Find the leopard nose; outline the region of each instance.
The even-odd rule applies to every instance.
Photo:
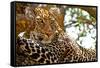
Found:
[[[44,26],[44,29],[47,36],[51,36],[53,32],[51,27],[49,26],[51,25],[46,25],[48,26]]]
[[[49,38],[53,33],[51,32],[46,32],[46,34]]]

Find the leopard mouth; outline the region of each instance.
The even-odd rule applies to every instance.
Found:
[[[43,37],[39,37],[39,40],[42,41],[43,39]]]

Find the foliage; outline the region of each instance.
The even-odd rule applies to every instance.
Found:
[[[69,31],[67,32],[73,37],[74,37],[75,40],[76,38],[77,43],[84,47],[89,48],[95,48],[96,42],[96,19],[93,17],[94,16],[87,12],[88,10],[87,11],[83,10],[83,6],[81,10],[81,8],[73,8],[71,7],[66,9],[66,13],[65,17],[64,22],[65,31]]]

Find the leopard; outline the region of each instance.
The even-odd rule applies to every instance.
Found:
[[[33,32],[31,29],[30,34],[29,40],[30,39],[31,39],[31,43],[32,42],[33,39],[36,43],[37,39],[39,42],[37,42],[42,44],[40,45],[44,45],[45,43],[46,47],[42,46],[37,46],[36,44],[36,47],[40,47],[36,53],[38,54],[38,52],[42,52],[40,49],[42,48],[44,54],[44,50],[46,49],[47,51],[46,55],[43,54],[44,57],[48,56],[47,57],[48,59],[44,62],[45,61],[42,61],[42,62],[46,63],[46,62],[49,63],[56,63],[59,61],[55,60],[59,58],[56,58],[56,56],[54,53],[53,55],[55,55],[55,56],[50,56],[52,57],[50,61],[49,55],[48,53],[52,54],[51,55],[53,54],[52,53],[56,52],[55,53],[57,52],[58,55],[58,52],[56,51],[54,51],[58,48],[52,49],[52,48],[51,46],[47,46],[48,43],[51,43],[51,41],[58,31],[59,30],[60,31],[61,29],[60,28],[57,30],[56,28],[61,26],[57,26],[59,25],[56,23],[53,22],[55,22],[53,17],[50,15],[49,14],[47,10],[40,8],[35,8],[34,10],[34,14],[32,15],[35,15],[35,18],[33,18],[34,16],[30,16],[31,14],[29,13],[33,13],[32,9],[31,11],[29,7],[28,7],[25,9],[26,11],[25,15],[21,15],[19,14],[18,16],[18,13],[16,18],[18,27],[19,27],[19,24],[23,24],[23,22],[23,21],[27,21],[25,22],[24,23],[26,24],[26,28],[28,28],[28,25],[30,23],[29,19],[31,19],[28,17],[33,17],[31,18],[33,22],[34,21],[36,21],[31,23],[35,23],[35,28],[34,26]],[[17,54],[15,55],[19,55],[20,53],[20,52],[26,51],[22,54],[21,52],[22,55],[24,54],[25,56],[26,54],[27,53],[28,55],[31,55],[35,52],[31,51],[34,50],[33,48],[29,47],[29,49],[31,53],[29,54],[27,52],[27,49],[24,49],[29,46],[31,45],[28,45],[28,43],[30,44],[32,44],[28,42],[24,40],[26,40],[29,38],[25,39],[24,36],[25,38],[25,34],[24,34],[23,39],[18,36],[17,38],[17,42],[16,46]],[[16,60],[17,64],[21,64],[25,62],[23,62],[17,61]],[[22,33],[26,33],[28,31],[26,30],[30,31],[27,29],[24,28],[24,30],[26,32],[22,32]],[[30,46],[34,46],[35,49],[35,42],[34,44],[33,42],[32,45]],[[38,63],[39,60],[39,58],[38,61],[36,59],[35,62]],[[43,60],[45,59],[42,58],[40,59],[40,63],[42,59]],[[51,24],[52,26],[52,27],[50,26]],[[22,31],[23,31],[22,29],[20,32]],[[51,53],[51,50],[53,52]],[[28,64],[30,63],[28,62],[27,62]],[[51,21],[48,20],[50,19]],[[44,14],[41,14],[42,13]],[[28,21],[28,24],[27,23]],[[25,28],[25,25],[24,26]],[[21,33],[19,34],[20,35]],[[19,56],[18,57],[19,59]],[[53,61],[54,60],[56,61]]]
[[[22,31],[22,35],[21,33],[19,33],[17,38],[16,41],[16,64],[19,65],[29,65],[46,64],[54,64],[59,63],[76,62],[81,62],[92,61],[96,61],[97,59],[96,50],[91,49],[87,49],[83,47],[80,46],[73,38],[63,31],[57,22],[55,18],[47,9],[39,7],[35,8],[32,10],[31,11],[29,6],[28,8],[24,9],[26,10],[26,14],[25,12],[24,16],[28,21],[30,18],[28,17],[31,17],[32,22],[33,21],[35,21],[31,23],[35,23],[35,25],[33,29],[29,32],[29,38],[25,37],[26,31]],[[30,16],[31,15],[33,14],[33,16]]]
[[[72,39],[70,39],[68,35],[68,37],[63,37],[62,40],[58,40],[58,37],[60,36],[56,36],[56,39],[53,39],[52,43],[45,44],[39,41],[40,40],[34,41],[32,39],[28,39],[23,37],[24,38],[20,38],[17,40],[16,51],[17,49],[16,55],[17,53],[16,63],[19,65],[28,65],[43,64],[51,64],[62,63],[77,62],[83,62],[90,61],[94,61],[98,60],[96,58],[96,51],[91,49],[86,49],[80,46],[74,41],[72,43]]]

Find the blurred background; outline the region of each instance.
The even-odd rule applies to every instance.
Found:
[[[79,45],[86,48],[90,48],[95,49],[96,43],[96,8],[90,7],[78,7],[80,6],[76,7],[72,6],[68,6],[65,11],[64,24],[64,28],[66,33],[67,31],[70,36],[71,34],[71,37],[73,37]]]

